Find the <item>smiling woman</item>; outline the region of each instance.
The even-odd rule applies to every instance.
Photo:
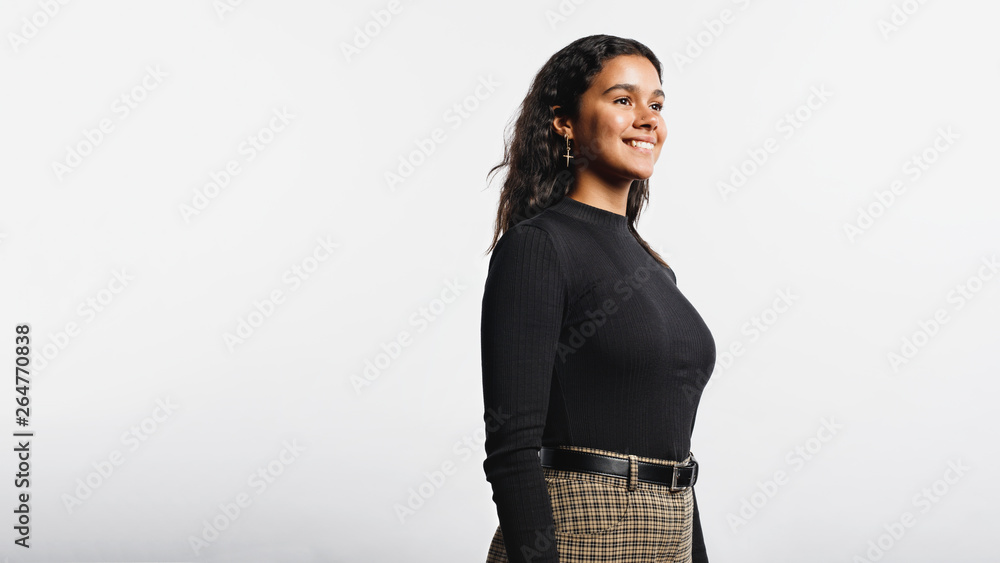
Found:
[[[696,410],[717,358],[713,336],[696,310],[677,287],[675,271],[639,236],[634,223],[648,197],[649,181],[667,134],[660,114],[664,100],[658,58],[641,42],[597,34],[577,40],[558,52],[540,69],[523,103],[502,163],[491,169],[508,168],[501,193],[482,304],[481,335],[484,418],[489,424],[491,412],[510,413],[502,424],[486,425],[484,472],[492,488],[499,521],[486,562],[708,562],[694,489],[699,467],[690,448]]]
[[[649,59],[635,55],[622,55],[607,61],[591,86],[581,97],[576,117],[571,117],[559,106],[554,106],[553,128],[579,149],[591,155],[590,166],[577,169],[576,192],[605,200],[612,195],[618,199],[605,202],[625,215],[625,205],[632,182],[650,177],[666,136],[666,127],[659,122],[665,92],[659,87],[659,73]]]

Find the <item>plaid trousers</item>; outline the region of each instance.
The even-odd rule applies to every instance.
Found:
[[[632,462],[629,478],[547,468],[542,468],[553,511],[556,543],[561,563],[619,562],[624,563],[692,563],[693,495],[691,487],[671,493],[669,486],[637,481],[637,465]],[[623,454],[599,449],[575,446],[559,446],[562,448],[608,455],[625,459],[675,466],[678,462]],[[502,532],[498,525],[489,549],[486,563],[508,563]]]

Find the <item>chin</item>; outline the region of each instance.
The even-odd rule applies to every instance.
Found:
[[[632,171],[631,175],[634,180],[648,180],[652,176],[653,170],[644,171],[636,170],[637,171]]]

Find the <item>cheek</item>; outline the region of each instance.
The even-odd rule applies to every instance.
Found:
[[[598,125],[602,136],[609,137],[614,137],[621,139],[624,133],[628,131],[631,125],[631,121],[621,114],[610,114],[603,117]]]
[[[595,130],[596,134],[594,140],[597,146],[597,150],[601,152],[608,153],[611,151],[617,151],[618,145],[622,144],[622,134],[621,130],[616,128],[614,124],[608,122],[604,122],[599,129]]]

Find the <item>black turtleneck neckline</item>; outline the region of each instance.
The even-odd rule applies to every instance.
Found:
[[[581,202],[568,196],[564,196],[560,201],[548,207],[554,211],[597,225],[622,233],[631,234],[628,227],[628,220],[626,216]]]

